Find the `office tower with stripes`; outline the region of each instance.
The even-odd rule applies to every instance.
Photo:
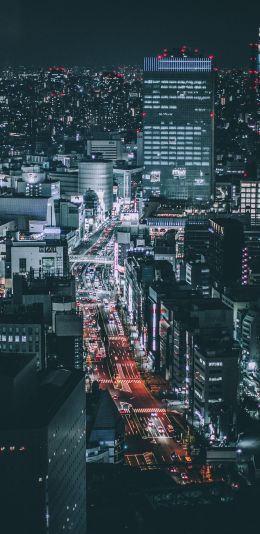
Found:
[[[143,190],[145,199],[156,196],[164,196],[168,198],[188,200],[195,204],[203,204],[209,202],[213,193],[214,133],[214,79],[213,56],[202,57],[196,49],[192,51],[183,46],[180,50],[164,50],[163,54],[156,57],[145,57],[144,62],[144,161]]]

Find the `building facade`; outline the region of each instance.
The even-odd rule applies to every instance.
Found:
[[[101,153],[104,159],[115,162],[117,160],[121,160],[123,152],[122,141],[119,139],[112,139],[103,138],[99,139],[91,139],[87,141],[87,153],[90,157],[92,154]]]
[[[240,210],[242,214],[249,213],[250,215],[251,223],[255,225],[256,224],[260,225],[260,180],[251,181],[247,180],[240,181]]]
[[[25,274],[33,270],[36,276],[40,276],[42,274],[57,275],[62,276],[68,274],[68,248],[66,240],[60,241],[53,240],[41,241],[27,240],[29,241],[16,241],[12,242],[11,251],[11,279],[15,273]]]
[[[60,534],[64,532],[79,534],[86,534],[86,421],[84,376],[79,372],[62,369],[36,374],[36,359],[33,354],[13,354],[1,355],[0,362],[1,404],[5,403],[6,408],[0,418],[0,436],[1,446],[0,465],[1,473],[0,492],[3,509],[2,514],[2,524],[8,527],[8,532],[36,532],[40,534]]]
[[[113,202],[113,165],[111,161],[95,159],[88,159],[90,160],[83,161],[79,163],[78,186],[78,190],[79,194],[84,194],[89,188],[93,190],[97,193],[102,210],[106,214],[111,213]]]
[[[214,114],[213,69],[212,57],[203,57],[194,52],[188,51],[185,47],[180,50],[169,51],[165,50],[163,55],[155,57],[145,57],[144,62],[144,165],[145,169],[143,179],[144,197],[164,195],[169,198],[189,199],[195,202],[209,202],[213,189],[213,148]]]
[[[211,273],[213,284],[228,286],[233,285],[237,282],[241,284],[243,272],[248,268],[243,264],[244,234],[242,223],[234,219],[217,218],[217,219],[209,221],[209,240],[208,263]]]
[[[5,307],[2,310],[0,314],[0,349],[1,353],[34,354],[36,357],[38,369],[44,369],[47,363],[46,360],[45,339],[44,330],[43,315],[41,305],[36,304],[28,307],[23,306]]]
[[[237,402],[239,364],[240,351],[239,346],[233,342],[228,336],[222,334],[215,329],[215,332],[208,333],[204,336],[199,336],[194,344],[193,367],[193,391],[194,399],[193,408],[194,416],[198,418],[200,423],[209,435],[227,435],[232,431],[234,424],[234,417],[236,412]]]

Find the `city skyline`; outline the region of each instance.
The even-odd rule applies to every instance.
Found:
[[[4,534],[133,534],[157,534],[160,530],[188,534],[210,534],[253,532],[257,523],[260,488],[260,13],[256,0],[248,7],[232,0],[228,3],[164,3],[162,8],[147,3],[99,3],[88,7],[82,0],[34,3],[30,0],[14,0],[10,12],[4,6],[0,42],[0,410],[1,527]],[[245,68],[221,68],[237,64]]]
[[[31,64],[44,66],[50,64],[83,65],[128,64],[142,64],[142,56],[156,54],[161,48],[184,44],[201,49],[202,53],[206,51],[217,56],[217,62],[222,67],[246,67],[249,57],[248,44],[256,38],[258,22],[260,15],[260,7],[257,0],[252,0],[250,12],[243,4],[232,1],[227,4],[222,0],[216,5],[209,5],[203,0],[196,5],[190,0],[183,5],[171,3],[167,0],[162,10],[152,6],[145,0],[140,6],[135,0],[127,8],[116,2],[108,4],[102,1],[91,7],[91,13],[83,0],[76,0],[71,7],[69,1],[52,3],[48,0],[40,5],[28,0],[21,5],[20,0],[15,0],[13,4],[12,18],[7,6],[2,6],[2,15],[3,27],[0,38],[1,49],[0,64],[27,65]]]

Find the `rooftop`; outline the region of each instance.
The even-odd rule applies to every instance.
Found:
[[[35,358],[35,355],[30,353],[0,353],[0,375],[8,377],[13,378],[19,374],[22,370],[31,360]]]
[[[194,347],[201,353],[205,356],[214,357],[230,357],[230,356],[238,358],[240,353],[240,348],[238,343],[233,341],[233,339],[227,334],[226,329],[216,328],[201,330],[200,334],[196,338]]]
[[[117,425],[122,419],[122,418],[108,390],[101,390],[100,395],[99,402],[95,418],[94,425],[94,429],[114,429]]]
[[[224,295],[223,293],[222,298],[226,297],[233,301],[237,302],[256,301],[260,298],[260,286],[237,286],[239,287],[230,288],[226,289]]]
[[[36,368],[34,376],[35,380],[32,381],[30,373],[28,381],[25,368],[36,355],[25,355],[10,353],[5,356],[1,355],[0,360],[3,372],[2,377],[14,378],[20,374],[18,391],[14,383],[14,389],[8,388],[6,401],[11,409],[4,412],[0,412],[0,428],[7,429],[32,428],[40,428],[46,426],[77,385],[82,381],[82,394],[84,399],[85,394],[84,385],[84,375],[79,371],[62,369],[46,370],[37,373]],[[23,388],[26,392],[26,404],[19,410],[20,402],[17,406]],[[33,388],[28,390],[28,385]],[[0,377],[1,375],[1,366],[0,368]]]
[[[37,303],[30,306],[21,306],[13,305],[3,306],[0,310],[0,324],[28,324],[26,323],[33,324],[42,324],[43,320],[43,316],[42,305]]]

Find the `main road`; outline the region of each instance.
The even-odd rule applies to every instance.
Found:
[[[97,316],[101,314],[103,325],[105,326],[108,343],[107,356],[103,358],[92,357],[91,380],[97,379],[101,388],[108,389],[125,422],[126,434],[126,447],[125,460],[129,465],[138,466],[142,469],[152,469],[157,466],[164,467],[175,479],[183,480],[189,471],[181,462],[180,468],[172,467],[172,460],[183,460],[188,453],[182,439],[187,435],[187,430],[175,412],[166,410],[164,405],[151,394],[137,366],[129,341],[128,337],[125,333],[114,303],[110,297],[110,302],[104,305],[102,301],[102,288],[96,288],[93,296],[93,285],[90,290],[86,286],[84,278],[88,270],[87,266],[78,270],[78,274],[81,278],[81,283],[85,288],[85,297],[83,307],[86,319],[86,328],[84,328],[85,346],[89,343],[89,335],[90,331],[87,321],[92,323],[92,332],[95,331],[98,347],[100,340],[100,333],[98,327],[93,326],[93,319],[97,326]],[[110,223],[99,232],[96,241],[85,251],[89,254],[98,254],[106,252],[104,248],[112,237],[114,228]],[[107,275],[111,280],[111,274],[106,270]],[[87,309],[91,309],[91,319]],[[106,301],[110,295],[106,293]]]
[[[126,462],[132,465],[132,457],[138,456],[139,461],[143,458],[146,464],[145,458],[149,459],[149,465],[160,464],[171,464],[174,457],[179,458],[187,455],[186,449],[181,443],[181,438],[186,434],[187,430],[182,424],[173,411],[167,411],[162,403],[155,399],[147,387],[135,361],[128,337],[125,333],[119,316],[114,305],[110,303],[105,307],[100,305],[101,318],[106,330],[108,341],[108,346],[106,362],[97,363],[96,379],[100,382],[100,387],[109,389],[111,395],[125,420],[126,432]]]

